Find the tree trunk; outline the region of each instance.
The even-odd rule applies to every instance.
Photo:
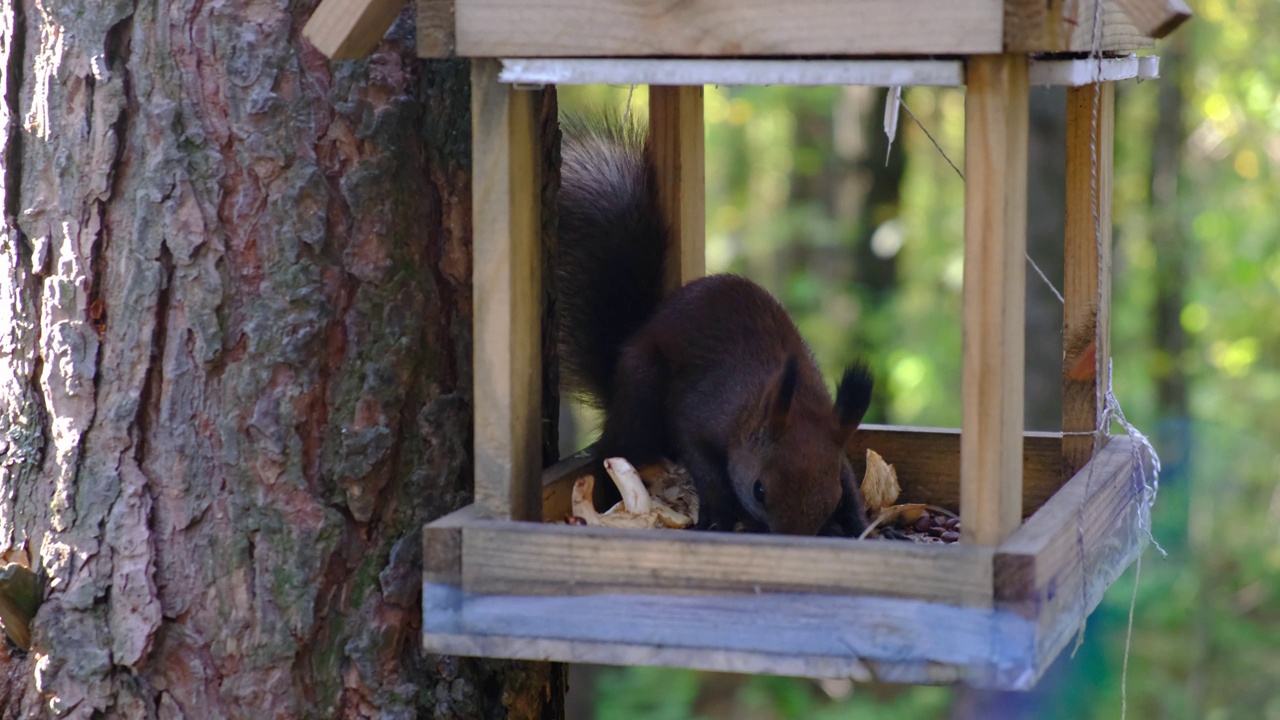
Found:
[[[0,716],[181,718],[436,717],[444,718],[541,717],[557,713],[561,683],[553,666],[428,657],[420,649],[421,525],[467,502],[471,491],[469,73],[462,61],[420,62],[414,55],[409,9],[370,60],[331,64],[299,36],[315,2],[66,0],[0,1],[4,226],[0,307],[0,546],[11,561],[25,548],[44,588],[30,651],[0,650]]]

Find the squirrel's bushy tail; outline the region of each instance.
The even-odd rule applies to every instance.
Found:
[[[645,128],[603,115],[567,117],[562,121],[561,184],[558,199],[558,243],[556,267],[559,351],[564,385],[594,404],[607,405],[620,347],[652,316],[662,298],[663,263],[668,234],[658,206],[654,170],[645,149]]]

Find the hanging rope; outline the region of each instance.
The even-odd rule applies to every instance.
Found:
[[[1160,460],[1150,440],[1126,419],[1114,392],[1111,357],[1107,357],[1107,384],[1097,425],[1094,430],[1062,432],[1064,436],[1094,436],[1094,457],[1100,452],[1100,439],[1108,433],[1113,421],[1121,426],[1132,442],[1130,483],[1141,488],[1141,497],[1137,508],[1139,529],[1164,558],[1168,556],[1153,535],[1151,514],[1159,488]],[[1100,120],[1102,61],[1100,46],[1103,19],[1101,13],[1102,2],[1097,2],[1094,9],[1090,57],[1096,61],[1090,134],[1090,201],[1097,262],[1101,265],[1104,250],[1098,192],[1099,182],[1098,140]],[[1088,576],[1085,571],[1084,506],[1091,494],[1095,463],[1090,463],[1085,488],[1078,509],[1077,546],[1081,571],[1081,607],[1076,642],[1071,654],[1073,658],[1083,642],[1087,619],[1088,597]],[[1125,718],[1127,711],[1127,673],[1138,584],[1141,568],[1141,551],[1135,565],[1134,589],[1131,596],[1121,679],[1121,719]],[[963,182],[964,174],[901,97],[896,88],[889,95],[888,102],[894,106],[893,126],[896,131],[896,108],[904,109]],[[1026,260],[1061,304],[1066,304],[1063,296],[1027,252]],[[890,130],[890,111],[886,107],[886,128],[891,152],[895,133]],[[1098,282],[1096,306],[1101,307],[1103,286]],[[1094,359],[1100,366],[1102,357]]]

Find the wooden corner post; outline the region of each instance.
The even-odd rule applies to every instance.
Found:
[[[533,93],[498,82],[499,61],[489,59],[472,60],[473,342],[475,501],[485,516],[521,520],[541,519],[541,464],[541,270],[539,248],[541,228],[541,138]]]
[[[657,176],[659,201],[669,228],[671,245],[668,249],[664,285],[668,293],[684,284],[705,274],[705,152],[703,98],[703,86],[655,86],[649,88],[650,119],[649,124],[649,142]]]
[[[1109,380],[1109,326],[1111,283],[1113,145],[1114,141],[1114,83],[1104,83],[1067,89],[1066,214],[1063,335],[1064,345],[1062,429],[1064,433],[1092,432],[1088,435],[1064,434],[1062,483],[1075,475],[1107,441],[1107,428],[1100,427]]]
[[[1028,132],[1028,59],[1024,54],[971,57],[966,66],[964,269],[963,294],[963,348],[961,452],[961,509],[964,541],[995,546],[1017,529],[1021,521],[1025,310],[1026,187]]]

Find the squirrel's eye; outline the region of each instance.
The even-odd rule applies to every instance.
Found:
[[[754,483],[753,492],[754,498],[762,505],[765,503],[765,491],[762,482],[758,480]]]

